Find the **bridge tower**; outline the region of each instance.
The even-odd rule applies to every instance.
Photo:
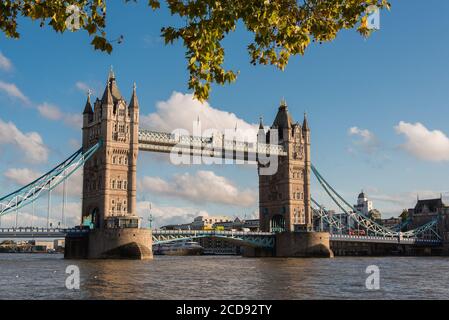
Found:
[[[278,157],[278,167],[276,173],[269,175],[262,174],[262,164],[259,163],[259,218],[261,231],[275,233],[275,247],[273,252],[267,252],[259,248],[246,250],[244,254],[248,256],[258,256],[273,255],[279,257],[332,257],[333,253],[330,248],[329,233],[313,231],[310,186],[310,173],[311,169],[310,150],[310,131],[306,114],[302,124],[294,123],[288,111],[286,102],[282,100],[275,119],[269,131],[265,134],[262,123],[259,128],[258,141],[262,137],[269,143],[275,143],[269,139],[271,135],[278,135],[278,144],[283,146],[288,155]]]
[[[294,123],[292,118],[288,111],[287,103],[283,100],[280,105],[275,119],[272,126],[266,134],[267,144],[270,140],[269,136],[276,130],[279,140],[279,144],[283,146],[287,152],[287,157],[278,157],[278,168],[275,174],[271,175],[261,175],[259,166],[259,211],[260,227],[262,231],[269,232],[281,232],[286,231],[290,232],[303,230],[309,232],[312,228],[312,218],[310,202],[310,129],[308,124],[306,115],[304,115],[303,124]],[[263,131],[263,125],[258,129]]]
[[[138,154],[139,106],[135,84],[129,106],[119,91],[114,73],[111,68],[102,98],[95,101],[92,110],[90,92],[83,113],[83,121],[82,138],[83,150],[87,150],[100,141],[101,146],[95,154],[84,164],[83,179],[82,212],[82,225],[90,227],[87,256],[92,258],[114,256],[145,258],[152,256],[151,249],[151,230],[140,229],[140,219],[137,215],[136,208],[136,166]]]
[[[136,166],[138,150],[139,106],[135,86],[134,86],[130,104],[127,105],[118,88],[113,70],[109,74],[106,87],[101,100],[97,99],[92,110],[89,96],[83,114],[83,150],[87,150],[101,140],[102,146],[91,159],[84,166],[83,184],[82,219],[84,224],[91,224],[95,228],[106,228],[108,223],[117,223],[121,218],[132,219],[134,224],[138,220],[136,213]]]

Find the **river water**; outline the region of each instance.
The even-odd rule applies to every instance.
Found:
[[[320,259],[248,258],[229,256],[189,256],[179,257],[157,256],[150,261],[112,260],[64,260],[61,254],[0,254],[0,299],[7,299],[438,299],[449,299],[449,258],[431,257],[339,257],[331,259]],[[80,267],[80,290],[68,290],[65,285],[67,276],[66,269],[70,264]],[[369,265],[379,266],[380,282],[380,290],[367,290],[365,283],[369,274],[364,272]]]

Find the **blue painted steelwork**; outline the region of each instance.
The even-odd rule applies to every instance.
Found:
[[[87,234],[90,230],[82,229],[76,229],[54,228],[28,227],[21,227],[17,228],[0,228],[0,239],[11,239],[15,238],[26,239],[45,238],[60,239],[64,239],[67,234]]]
[[[438,219],[434,219],[426,224],[415,229],[404,232],[399,231],[395,231],[380,225],[367,217],[362,213],[357,210],[344,199],[321,175],[313,165],[311,167],[312,171],[322,187],[337,206],[357,223],[364,228],[372,233],[376,236],[399,238],[416,238],[430,232],[437,241],[442,239],[436,230]],[[346,205],[350,210],[345,210]]]
[[[50,191],[57,187],[61,183],[67,179],[83,165],[102,145],[102,141],[100,141],[84,153],[81,148],[64,161],[51,170],[27,185],[7,195],[0,198],[0,216],[6,215],[12,211],[17,210],[28,205],[37,200],[43,191]]]
[[[343,225],[337,218],[329,213],[325,208],[312,198],[311,199],[312,203],[318,207],[318,209],[312,208],[314,216],[324,220],[329,226],[331,230],[337,230],[341,231],[348,228],[346,227],[348,226]]]
[[[162,244],[176,241],[189,240],[208,237],[225,239],[234,242],[244,245],[255,247],[274,248],[274,234],[267,232],[252,232],[230,231],[185,230],[153,230],[153,244]]]

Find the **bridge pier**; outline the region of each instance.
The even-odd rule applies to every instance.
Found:
[[[331,248],[335,255],[336,256],[438,256],[442,255],[442,249],[438,246],[429,246],[424,244],[396,243],[385,243],[367,242],[337,241],[333,240],[331,242]]]
[[[150,229],[126,228],[121,229],[95,229],[83,234],[80,233],[68,234],[65,241],[66,245],[64,258],[68,259],[133,259],[144,260],[153,258],[152,247],[152,233]]]
[[[320,257],[329,258],[333,257],[333,253],[330,248],[329,233],[325,232],[287,232],[276,234],[275,257]]]
[[[283,232],[275,235],[275,247],[271,250],[263,248],[245,248],[243,254],[246,257],[317,257],[330,258],[334,256],[330,246],[329,233],[325,232]]]

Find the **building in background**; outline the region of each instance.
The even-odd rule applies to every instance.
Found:
[[[191,223],[186,223],[188,224],[175,224],[163,226],[159,229],[164,230],[191,230]]]
[[[373,202],[368,199],[362,189],[362,192],[358,195],[357,204],[354,205],[354,208],[358,211],[365,215],[367,217],[368,217],[371,210],[373,210]]]
[[[233,230],[240,231],[255,232],[259,231],[259,219],[255,219],[243,220],[237,217],[236,217],[234,221],[219,222],[214,224],[213,227],[214,230],[221,230],[228,231]]]
[[[392,218],[381,219],[379,222],[381,225],[385,227],[393,230],[401,224],[402,220],[400,217],[390,217]]]
[[[238,217],[234,219],[227,216],[199,216],[194,218],[193,222],[184,224],[175,224],[163,226],[159,229],[166,230],[205,230],[230,231],[230,230],[254,232],[259,231],[259,219],[242,219]]]
[[[419,198],[414,208],[408,209],[408,219],[410,219],[410,223],[408,225],[408,229],[410,230],[423,225],[435,219],[440,215],[449,215],[449,206],[444,203],[441,194],[440,198],[430,199],[426,199],[420,200]]]
[[[184,224],[174,224],[161,227],[162,230],[201,230],[232,231],[236,231],[255,232],[259,231],[259,219],[242,219],[238,217],[234,219],[227,216],[199,216],[194,218],[193,222]],[[210,255],[241,255],[242,249],[240,245],[225,239],[210,237],[206,237],[204,238],[199,238],[196,240],[204,249],[203,254]]]
[[[195,220],[191,223],[191,229],[194,230],[213,230],[213,225],[217,223],[221,223],[230,222],[234,221],[230,217],[226,216],[199,216],[193,219]]]

